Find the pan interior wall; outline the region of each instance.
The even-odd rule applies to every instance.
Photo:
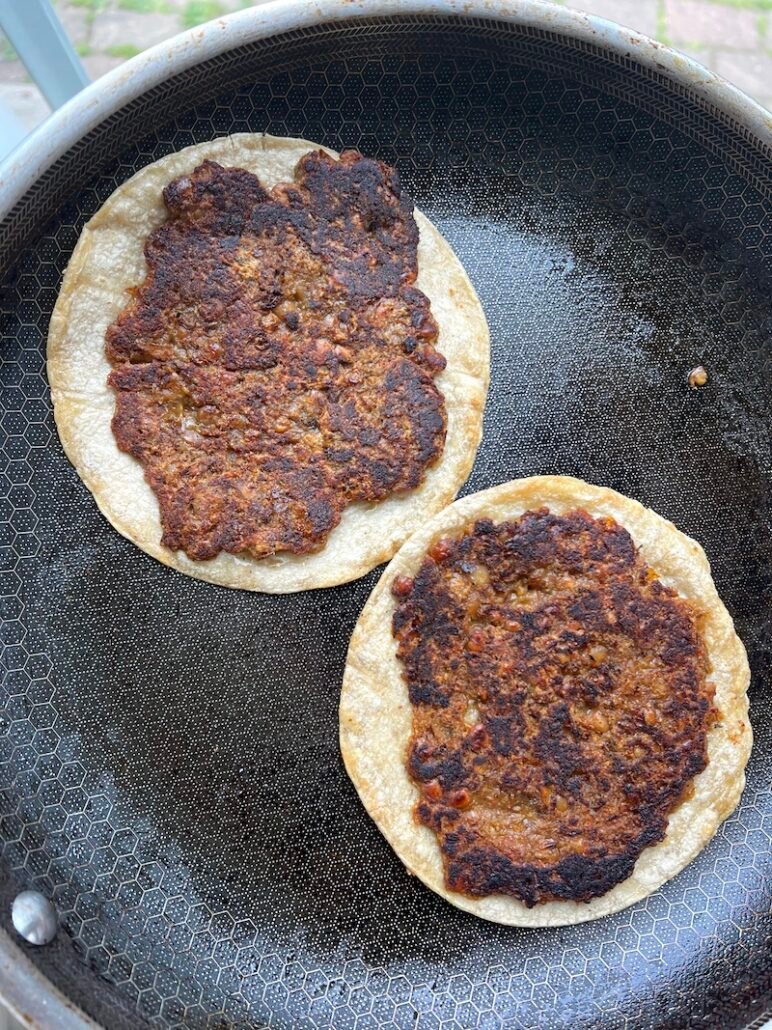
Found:
[[[39,213],[67,195],[44,225],[27,199],[35,231],[3,284],[0,379],[0,524],[3,684],[0,711],[0,905],[7,930],[10,899],[25,886],[53,897],[63,926],[54,945],[27,954],[66,995],[106,1027],[364,1027],[615,1026],[745,1025],[770,1004],[767,942],[772,901],[769,666],[771,442],[772,208],[768,166],[743,133],[650,76],[540,33],[407,23],[306,31],[276,47],[259,44],[188,72],[88,139],[39,186]],[[688,869],[641,905],[595,923],[552,931],[509,930],[463,915],[408,877],[361,807],[338,758],[337,703],[348,637],[379,572],[339,589],[271,598],[215,588],[163,568],[111,530],[62,453],[54,426],[44,368],[46,331],[63,270],[84,223],[122,181],[149,162],[191,143],[242,130],[305,137],[338,149],[351,145],[398,165],[405,186],[454,246],[480,295],[492,332],[492,381],[482,447],[465,493],[533,473],[570,473],[638,497],[702,543],[753,664],[752,720],[757,740],[741,807]],[[697,364],[709,370],[705,389],[689,390],[686,375]],[[18,209],[5,228],[6,249],[23,229]]]

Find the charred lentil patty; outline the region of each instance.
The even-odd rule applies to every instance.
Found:
[[[378,501],[396,492],[415,488],[442,452],[446,431],[445,400],[433,381],[446,363],[434,347],[438,331],[426,296],[416,288],[418,230],[394,169],[349,150],[336,161],[320,151],[303,156],[295,169],[295,180],[266,191],[254,174],[208,161],[165,187],[168,220],[149,236],[145,249],[148,274],[107,334],[106,352],[112,367],[108,382],[117,396],[113,430],[118,446],[138,460],[159,502],[164,545],[204,560],[225,551],[259,558],[282,550],[302,554],[319,549],[351,501]]]
[[[695,610],[659,581],[638,554],[630,535],[611,518],[596,519],[579,510],[559,516],[540,508],[510,522],[479,521],[463,537],[436,541],[413,579],[398,577],[391,588],[398,601],[392,623],[413,709],[412,735],[407,754],[408,773],[421,791],[414,818],[435,832],[442,852],[447,887],[474,897],[506,893],[530,905],[557,899],[590,901],[627,878],[643,848],[664,839],[669,812],[690,792],[692,778],[706,766],[706,735],[715,716],[707,655]]]

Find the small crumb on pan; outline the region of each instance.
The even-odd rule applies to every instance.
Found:
[[[702,365],[694,367],[688,374],[687,379],[689,387],[693,389],[697,389],[705,386],[708,382],[708,374],[706,369]]]

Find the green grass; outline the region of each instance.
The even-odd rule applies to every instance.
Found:
[[[106,8],[107,4],[107,0],[69,0],[73,7],[74,6],[84,8],[92,14],[100,12]]]
[[[736,8],[761,12],[768,12],[772,11],[772,0],[708,0],[712,3]]]
[[[665,0],[657,0],[656,23],[655,38],[666,45],[670,42],[667,30],[667,26],[665,8]]]
[[[77,53],[81,57],[85,57],[92,54],[93,50],[89,43],[85,41],[81,41],[74,44],[74,47]]]
[[[219,18],[220,15],[225,13],[225,9],[218,0],[187,0],[181,15],[182,28],[191,29],[205,22],[209,22],[214,18]]]
[[[768,42],[769,14],[768,12],[758,12],[756,20],[757,32],[762,46],[767,46]]]
[[[174,10],[167,0],[118,0],[117,6],[121,9],[145,13],[170,13]]]
[[[218,17],[225,13],[223,5],[217,0],[189,0],[181,15],[181,21],[184,28],[192,28],[204,22]]]
[[[14,61],[19,59],[13,47],[5,36],[0,32],[0,61]]]
[[[105,52],[112,57],[124,59],[129,59],[141,53],[141,48],[129,43],[119,44],[108,47]]]

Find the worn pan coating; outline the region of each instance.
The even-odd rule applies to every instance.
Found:
[[[142,58],[48,129],[48,152],[39,141],[5,169],[0,261],[3,265],[0,448],[0,519],[3,673],[0,719],[0,902],[6,931],[12,896],[29,886],[53,898],[61,924],[55,943],[36,949],[0,935],[0,989],[35,1024],[60,1028],[86,1026],[77,1006],[104,1027],[547,1027],[742,1027],[761,1017],[771,998],[772,815],[769,681],[772,247],[772,166],[763,112],[705,73],[627,32],[547,6],[411,2],[274,4],[217,24],[153,57]],[[337,752],[337,703],[348,637],[378,573],[338,589],[281,597],[229,591],[184,577],[151,560],[112,530],[66,460],[56,437],[44,373],[45,334],[60,278],[82,225],[118,183],[167,151],[226,132],[262,130],[361,149],[397,164],[408,188],[458,252],[483,302],[493,335],[492,382],[484,439],[467,492],[531,473],[567,473],[610,486],[651,506],[701,542],[752,661],[751,714],[756,743],[740,808],[690,867],[644,902],[591,924],[535,932],[495,926],[453,909],[407,875],[356,799]],[[709,371],[707,387],[690,391],[686,373],[700,363]]]

